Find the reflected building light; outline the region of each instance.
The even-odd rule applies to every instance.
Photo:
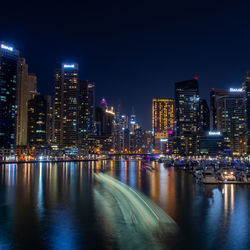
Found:
[[[235,211],[234,210],[234,194],[235,190],[234,189],[234,185],[232,184],[230,185],[231,197],[231,209],[232,211],[231,212]]]

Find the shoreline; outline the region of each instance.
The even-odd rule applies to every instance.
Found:
[[[66,162],[84,162],[93,161],[106,160],[108,159],[71,159],[69,160],[39,160],[23,161],[0,161],[1,166],[2,165],[7,164],[16,164],[33,163],[49,163]]]

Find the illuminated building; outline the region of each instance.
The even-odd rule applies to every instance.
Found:
[[[142,153],[152,153],[153,145],[153,132],[151,131],[145,131],[144,134],[144,145],[142,147]]]
[[[27,135],[28,119],[27,114],[28,100],[32,99],[32,94],[36,91],[37,85],[37,78],[35,74],[32,74],[28,72],[28,64],[26,64],[26,62],[24,58],[20,58],[19,65],[18,76],[19,74],[18,81],[18,99],[17,120],[17,134],[16,145],[18,146],[22,146],[27,145]]]
[[[126,146],[125,145],[125,137],[126,131],[125,131],[128,127],[128,117],[125,115],[120,115],[119,111],[116,111],[115,113],[115,117],[113,127],[113,147],[116,152],[120,152],[126,150],[130,149]]]
[[[130,149],[130,132],[128,128],[125,128],[123,132],[124,139],[123,144],[123,151],[128,152]]]
[[[87,81],[88,83],[88,130],[89,134],[95,134],[95,101],[95,82],[91,81]]]
[[[230,149],[231,152],[227,153],[232,153],[237,155],[241,155],[245,153],[246,149],[245,134],[245,125],[244,100],[244,96],[242,91],[228,91],[225,95],[217,98],[216,117],[216,122],[218,130],[222,132],[224,136],[224,140],[226,144]]]
[[[200,99],[200,126],[199,124],[200,130],[200,134],[202,135],[208,132],[210,127],[209,124],[210,126],[210,117],[209,108],[206,100],[204,99]]]
[[[218,129],[217,124],[217,102],[219,97],[224,96],[228,94],[228,91],[226,90],[224,90],[212,88],[212,90],[210,92],[210,130],[216,130]]]
[[[134,133],[134,129],[135,130],[137,124],[136,123],[136,114],[135,116],[134,111],[132,111],[132,113],[130,117],[130,121],[129,126],[130,132]]]
[[[96,107],[95,116],[96,114],[95,118],[97,130],[97,135],[104,136],[112,136],[113,128],[113,124],[115,113],[114,114],[112,106],[111,109],[108,109],[107,103],[105,99],[102,99],[100,105],[100,107]]]
[[[244,82],[243,84],[244,98],[244,105],[245,113],[246,131],[246,152],[249,156],[250,154],[250,71],[248,71]]]
[[[141,153],[142,149],[142,148],[144,145],[144,135],[145,131],[142,128],[142,127],[137,124],[133,131],[134,132],[130,131],[130,143],[129,151],[132,153]]]
[[[153,134],[155,142],[155,148],[156,150],[160,150],[169,153],[171,153],[173,149],[173,145],[174,125],[174,99],[153,99],[152,108],[152,124]],[[162,143],[164,144],[164,148],[162,147]]]
[[[78,129],[77,124],[78,120],[78,105],[77,101],[78,95],[78,65],[74,63],[75,64],[57,64],[55,75],[55,88],[54,111],[54,117],[55,143],[60,146],[69,147],[76,146],[78,141]]]
[[[28,144],[30,147],[37,146],[43,146],[47,144],[47,113],[48,111],[47,100],[45,96],[39,94],[35,94],[33,98],[28,101]]]
[[[115,113],[112,106],[109,110],[107,103],[105,99],[101,99],[100,107],[96,107],[95,111],[96,131],[96,138],[98,138],[103,151],[109,151],[113,146],[113,134]]]
[[[79,147],[87,149],[86,148],[88,147],[88,143],[89,123],[89,99],[88,101],[89,94],[88,96],[89,85],[87,80],[83,81],[80,81],[79,84],[79,88],[78,107],[78,113],[79,117],[78,122],[78,143]]]
[[[220,154],[223,154],[225,150],[228,150],[225,147],[223,139],[223,134],[219,131],[208,131],[200,137],[200,141],[199,152],[201,155],[214,156],[216,156]]]
[[[198,153],[199,138],[200,128],[200,119],[199,115],[200,111],[200,103],[198,83],[198,79],[196,78],[194,79],[175,83],[175,106],[176,126],[176,130],[175,153],[182,155],[194,155]]]
[[[47,123],[47,128],[46,132],[47,142],[49,145],[52,144],[54,136],[54,123],[53,106],[54,108],[53,100],[52,96],[48,95],[43,96],[45,97],[47,104],[47,118],[46,125]]]
[[[16,139],[16,121],[17,89],[19,52],[12,47],[5,43],[0,43],[0,91],[1,89],[0,96],[0,114],[1,112],[0,119],[0,148],[12,149],[15,147]]]

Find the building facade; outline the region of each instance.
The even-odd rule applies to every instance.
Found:
[[[79,81],[78,76],[78,66],[75,62],[71,64],[57,64],[55,76],[55,89],[54,112],[54,131],[55,144],[59,146],[68,147],[73,147],[77,146],[78,138],[78,101],[78,85]]]
[[[213,131],[218,129],[217,122],[217,102],[219,97],[224,96],[228,94],[228,91],[226,90],[212,88],[210,92],[210,130]]]
[[[79,123],[78,128],[78,146],[83,149],[87,149],[88,147],[88,135],[90,131],[90,127],[89,126],[90,122],[90,118],[89,111],[90,113],[89,99],[88,101],[89,95],[89,85],[87,80],[83,81],[79,81],[79,87],[78,106],[78,114],[79,118],[78,119]]]
[[[27,146],[27,137],[28,117],[28,100],[30,100],[35,92],[37,88],[37,76],[34,74],[28,72],[28,64],[26,64],[25,58],[20,58],[19,63],[18,76],[19,74],[18,81],[18,92],[17,113],[17,134],[16,145],[19,146]]]
[[[33,98],[28,101],[28,144],[30,147],[34,147],[43,146],[47,145],[47,112],[48,110],[47,101],[46,97],[37,93],[38,94],[35,94]]]
[[[0,88],[1,92],[0,97],[0,148],[13,149],[16,143],[16,120],[17,106],[17,102],[18,72],[19,52],[12,47],[5,43],[0,43]]]
[[[96,133],[95,120],[95,86],[95,82],[93,81],[88,81],[87,79],[88,87],[88,133],[94,135]]]
[[[206,100],[204,99],[200,99],[200,130],[200,134],[201,136],[207,133],[210,129],[210,116],[209,107]]]
[[[250,71],[248,71],[244,82],[243,84],[244,98],[244,110],[245,114],[246,130],[246,152],[249,156],[250,154]]]
[[[199,94],[198,79],[196,78],[194,79],[175,83],[175,118],[176,122],[175,145],[175,153],[181,155],[196,155],[199,150],[200,123],[200,101]]]
[[[238,92],[239,91],[230,91],[225,95],[219,97],[217,101],[216,121],[217,125],[219,131],[223,133],[224,139],[225,144],[230,150],[229,154],[239,155],[243,155],[246,151],[245,128],[245,113],[244,100],[244,96],[242,91]]]
[[[156,150],[160,150],[161,152],[170,153],[173,151],[173,147],[174,125],[174,121],[175,117],[174,108],[175,103],[174,99],[153,99],[152,108],[152,128],[154,139],[155,140],[154,147]]]

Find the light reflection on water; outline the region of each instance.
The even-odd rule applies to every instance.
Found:
[[[182,235],[172,236],[170,240],[167,234],[159,239],[166,249],[195,249],[250,249],[250,216],[249,212],[250,200],[250,186],[244,185],[210,185],[204,186],[197,184],[191,175],[183,171],[176,171],[172,169],[165,169],[162,164],[155,164],[156,171],[151,172],[144,168],[143,163],[139,161],[113,161],[81,163],[46,163],[17,165],[13,164],[0,165],[0,249],[24,248],[43,249],[49,248],[66,249],[117,249],[122,247],[119,243],[119,230],[114,230],[114,223],[119,224],[119,217],[116,206],[110,195],[105,194],[105,200],[101,203],[96,200],[97,195],[95,190],[103,191],[102,186],[94,177],[94,173],[105,173],[141,192],[161,207],[178,225]],[[139,239],[141,249],[146,248],[149,237],[145,238],[145,243]],[[122,224],[120,233],[128,227]]]

